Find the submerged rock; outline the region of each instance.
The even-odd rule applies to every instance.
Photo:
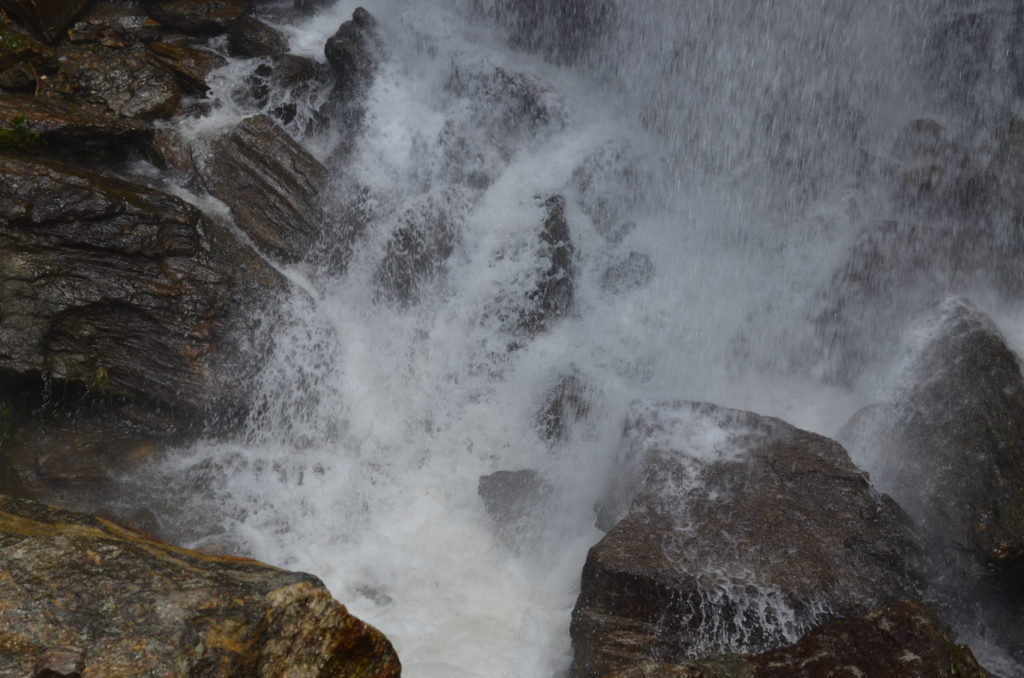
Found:
[[[225,65],[228,61],[223,57],[209,50],[160,42],[150,42],[148,48],[157,58],[164,65],[176,75],[182,88],[189,93],[198,96],[204,95],[208,92],[207,78],[212,71]]]
[[[648,403],[635,405],[628,418],[622,448],[622,462],[601,512],[601,523],[611,531],[589,552],[571,625],[575,652],[573,676],[598,676],[651,659],[673,663],[721,654],[760,651],[792,642],[829,619],[862,615],[887,602],[918,598],[922,584],[923,551],[906,517],[890,498],[874,493],[864,473],[858,470],[838,444],[775,419],[701,403]]]
[[[419,301],[421,286],[431,278],[439,274],[448,258],[454,250],[455,240],[455,230],[450,222],[451,216],[437,205],[429,205],[424,208],[409,210],[401,217],[401,224],[388,241],[384,258],[378,268],[374,279],[378,289],[378,297],[407,307]]]
[[[304,258],[321,235],[323,220],[320,203],[327,181],[327,170],[284,131],[265,116],[254,116],[246,119],[211,144],[210,152],[198,168],[208,191],[230,207],[236,224],[259,245],[284,261],[293,262]]]
[[[62,61],[60,70],[77,100],[103,107],[115,115],[131,118],[146,119],[165,118],[173,114],[181,97],[181,92],[174,74],[156,58],[146,53],[107,48],[101,45],[69,46],[61,50]]]
[[[84,664],[82,676],[164,675],[243,676],[310,678],[345,675],[357,678],[381,678],[400,675],[400,663],[388,640],[377,630],[354,617],[311,575],[289,572],[243,558],[215,557],[161,543],[103,520],[26,501],[0,496],[0,564],[5,575],[0,580],[0,677],[29,677],[34,669]]]
[[[550,443],[567,440],[573,426],[588,415],[591,405],[585,382],[576,375],[570,374],[563,377],[547,394],[544,403],[536,417],[538,431],[543,439]]]
[[[568,222],[565,215],[565,199],[558,194],[544,201],[545,216],[540,235],[540,260],[547,265],[540,273],[536,287],[527,293],[528,304],[518,314],[517,331],[533,334],[544,330],[557,319],[567,316],[573,307],[575,298],[575,276],[573,258],[575,249],[570,236]]]

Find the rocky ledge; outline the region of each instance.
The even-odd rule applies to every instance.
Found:
[[[162,543],[108,521],[0,495],[0,655],[0,678],[22,678],[30,675],[239,677],[324,678],[332,677],[381,678],[400,675],[400,663],[388,640],[376,629],[355,618],[311,575],[280,570],[253,560],[211,556]]]

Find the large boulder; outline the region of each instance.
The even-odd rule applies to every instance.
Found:
[[[921,523],[937,546],[970,556],[965,564],[983,577],[1024,573],[1024,384],[1019,361],[991,320],[963,298],[951,297],[942,302],[923,329],[925,340],[907,367],[892,398],[864,414],[856,426],[849,426],[853,443],[875,458],[874,473],[881,484]]]
[[[49,160],[0,159],[0,374],[50,379],[142,402],[155,402],[193,415],[221,405],[232,408],[243,402],[245,376],[255,371],[261,344],[248,323],[270,293],[286,289],[283,279],[224,226],[203,216],[197,209],[170,195],[105,175],[78,170]],[[242,364],[233,349],[236,341],[245,342],[253,352]]]
[[[175,74],[156,57],[143,51],[133,51],[88,44],[68,46],[62,49],[60,75],[66,82],[76,101],[100,106],[112,113],[123,117],[145,119],[166,118],[173,114],[181,98],[181,92]]]
[[[240,0],[145,0],[144,7],[150,16],[165,26],[191,34],[206,35],[214,35],[226,33],[237,19],[251,12],[251,4]]]
[[[342,23],[335,34],[328,39],[324,48],[326,58],[337,78],[338,89],[344,99],[353,99],[366,90],[373,81],[379,62],[379,50],[376,21],[372,15],[360,6],[355,10],[351,19]]]
[[[611,530],[588,554],[571,628],[575,651],[573,676],[597,676],[650,659],[675,662],[727,653],[761,651],[793,641],[830,618],[862,615],[888,602],[918,598],[922,584],[923,555],[907,517],[889,498],[877,494],[838,443],[771,418],[703,403],[637,403],[629,414],[614,483],[600,511],[601,523]]]
[[[143,146],[149,137],[149,131],[143,122],[119,118],[104,110],[89,109],[43,97],[4,93],[0,98],[0,152],[45,153],[49,155],[97,158],[104,156],[121,156]]]
[[[400,663],[388,640],[377,630],[349,614],[312,575],[285,571],[248,559],[210,556],[153,540],[110,522],[0,495],[0,629],[0,678],[12,678],[33,675],[66,675],[33,673],[36,669],[78,664],[83,676],[163,675],[204,677],[321,678],[341,676],[381,678],[400,675]]]
[[[236,224],[260,246],[285,261],[293,262],[303,259],[320,237],[323,223],[320,200],[328,179],[327,170],[284,131],[266,116],[254,116],[246,119],[214,141],[199,171],[210,194],[226,203],[231,210]]]
[[[244,16],[235,20],[228,31],[228,47],[231,54],[235,56],[250,57],[262,57],[282,55],[288,51],[288,43],[282,34],[266,23],[252,16]]]
[[[606,678],[817,678],[839,676],[880,678],[990,678],[990,674],[981,667],[968,647],[957,644],[932,609],[920,603],[900,602],[887,605],[865,616],[827,622],[794,644],[755,655],[734,655],[707,660],[672,664],[653,661],[605,674]]]

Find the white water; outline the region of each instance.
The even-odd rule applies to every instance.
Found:
[[[256,391],[261,408],[241,440],[204,442],[147,472],[186,507],[181,529],[200,548],[232,548],[281,566],[313,572],[357,615],[382,629],[396,645],[407,676],[541,677],[563,675],[571,659],[568,625],[586,550],[600,538],[592,509],[619,441],[627,404],[636,397],[704,400],[781,417],[799,426],[830,434],[876,393],[885,365],[873,366],[848,387],[821,380],[827,348],[814,343],[807,312],[861,226],[889,216],[885,187],[853,166],[860,152],[884,155],[896,128],[914,116],[955,111],[916,77],[922,49],[914,11],[941,11],[942,2],[911,3],[779,2],[753,12],[746,1],[685,4],[670,0],[630,3],[589,67],[565,68],[508,47],[494,26],[464,18],[466,7],[456,0],[363,2],[379,20],[387,53],[369,97],[366,126],[352,160],[340,165],[330,200],[342,205],[365,187],[371,220],[343,276],[305,264],[283,270],[299,287],[286,317],[275,318],[278,349]],[[576,305],[572,315],[510,352],[514,338],[498,317],[525,296],[538,265],[536,251],[543,210],[538,199],[562,193],[576,253]],[[379,301],[374,273],[403,214],[428,204],[446,213],[456,236],[454,253],[409,309]],[[496,537],[476,490],[479,476],[498,470],[537,469],[558,488],[543,529],[514,551]],[[492,73],[498,67],[540,86],[552,122],[531,130],[501,128],[485,91],[446,92],[451,73]],[[536,416],[547,391],[569,372],[583,378],[593,403],[588,419],[553,451],[537,434]],[[636,159],[626,181],[615,170],[593,180],[620,222],[637,224],[617,243],[593,217],[594,194],[583,191],[573,173],[593,157],[616,158]],[[214,113],[188,126],[189,134],[206,136],[252,112],[230,94],[252,64],[235,62],[216,81]],[[341,0],[329,10],[285,29],[295,53],[323,60],[322,45],[357,4]],[[494,179],[485,190],[457,182],[440,139],[448,126],[479,156],[467,164]],[[649,257],[655,273],[648,285],[617,292],[601,287],[602,275],[632,251]],[[334,167],[336,135],[330,132],[300,139],[314,155]],[[970,124],[946,117],[954,131]]]

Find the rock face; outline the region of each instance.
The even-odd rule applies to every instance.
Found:
[[[43,39],[51,42],[59,38],[75,17],[88,4],[88,0],[1,0],[0,9],[12,14]]]
[[[679,664],[649,662],[604,675],[610,678],[819,678],[827,676],[860,676],[874,678],[989,678],[990,674],[980,667],[969,648],[955,643],[932,609],[919,603],[900,602],[887,605],[863,617],[827,622],[794,644],[757,655],[734,656]]]
[[[792,427],[779,420],[701,403],[636,404],[629,415],[622,449],[624,462],[602,513],[604,525],[615,525],[588,555],[572,623],[575,652],[573,676],[599,676],[654,657],[671,663],[725,653],[759,651],[793,641],[829,618],[862,615],[887,602],[917,598],[921,584],[922,550],[905,516],[891,500],[876,493],[836,442]]]
[[[85,156],[94,159],[105,156],[118,156],[143,146],[150,134],[142,122],[118,118],[107,112],[91,110],[45,98],[16,94],[4,94],[0,100],[0,151],[27,153],[44,153],[66,157]]]
[[[146,0],[145,7],[148,14],[165,26],[189,33],[203,35],[214,35],[227,32],[235,20],[251,11],[251,6],[239,0]]]
[[[0,371],[29,378],[37,375],[144,402],[160,402],[195,414],[218,402],[240,399],[243,376],[252,370],[228,360],[235,338],[259,343],[241,325],[247,313],[259,310],[258,298],[285,287],[281,278],[227,230],[177,198],[100,174],[79,171],[52,161],[0,158]]]
[[[441,272],[455,245],[455,230],[450,222],[450,216],[438,205],[428,205],[421,209],[408,210],[401,218],[401,223],[387,243],[385,255],[375,275],[379,298],[407,306],[417,303],[420,297],[420,288],[427,281]]]
[[[350,615],[313,576],[281,570],[247,559],[214,557],[157,542],[106,521],[0,495],[0,561],[4,575],[0,580],[0,678],[32,676],[34,667],[51,668],[82,662],[85,676],[167,675],[200,677],[323,678],[334,676],[377,678],[400,675],[400,664],[389,642],[379,631]]]
[[[536,415],[537,429],[542,439],[550,443],[567,440],[574,425],[586,417],[591,409],[590,395],[584,381],[576,375],[570,374],[565,376],[547,393],[544,404]]]
[[[266,116],[257,116],[246,119],[229,132],[213,142],[210,153],[199,170],[209,192],[230,206],[236,224],[259,245],[285,261],[293,262],[304,258],[320,236],[323,218],[318,201],[327,183],[327,170]]]
[[[856,444],[873,446],[878,456],[877,476],[934,540],[961,553],[969,553],[983,576],[1024,571],[1024,388],[1019,359],[1008,347],[995,325],[963,298],[950,297],[942,303],[926,329],[928,340],[907,369],[893,400],[873,409],[874,431]]]
[[[545,216],[540,235],[540,259],[546,266],[539,274],[538,282],[527,295],[527,305],[519,314],[516,330],[529,334],[534,334],[544,330],[557,319],[567,316],[572,309],[575,298],[575,284],[573,258],[575,249],[570,236],[568,223],[565,214],[565,199],[557,194],[544,201]]]
[[[255,57],[274,56],[284,54],[288,49],[287,41],[280,33],[264,22],[252,16],[244,16],[234,21],[228,32],[228,43],[231,54],[236,56]]]
[[[175,110],[182,95],[175,74],[156,58],[147,53],[113,49],[102,46],[89,46],[64,48],[61,74],[69,84],[77,100],[100,106],[116,115],[130,118],[151,119],[169,117]]]
[[[369,87],[376,72],[378,61],[376,39],[376,21],[370,13],[360,7],[354,11],[352,19],[341,24],[337,32],[327,40],[324,50],[326,58],[338,80],[338,87],[343,98],[352,99]]]

